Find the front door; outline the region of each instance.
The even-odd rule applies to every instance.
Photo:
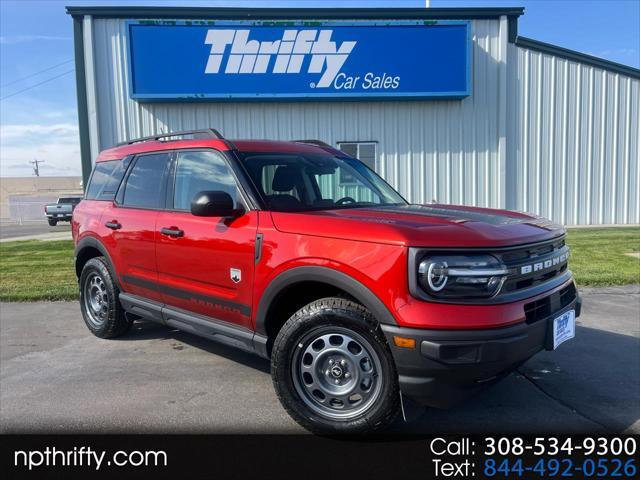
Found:
[[[254,268],[254,248],[257,229],[257,211],[247,211],[231,168],[226,158],[219,152],[209,149],[198,151],[179,151],[175,157],[173,192],[169,194],[169,209],[158,214],[156,239],[159,281],[166,305],[183,309],[197,314],[251,328],[251,305]],[[234,219],[227,219],[219,217],[197,217],[190,213],[190,203],[199,191],[226,191],[235,200],[236,208],[243,207],[246,213]]]

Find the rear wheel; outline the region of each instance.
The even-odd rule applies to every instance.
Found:
[[[96,257],[87,261],[83,268],[80,278],[80,301],[83,318],[90,331],[95,335],[101,338],[113,338],[123,334],[131,328],[132,321],[126,317],[118,299],[119,292],[104,257]]]
[[[292,316],[285,324],[276,338],[272,353],[272,374],[276,391],[281,402],[290,415],[304,427],[311,431],[321,433],[362,433],[382,429],[392,422],[399,410],[399,392],[394,362],[386,342],[373,317],[363,306],[343,298],[326,298],[311,303]]]
[[[49,226],[56,226],[57,224],[57,219],[51,218],[49,218],[47,219]]]

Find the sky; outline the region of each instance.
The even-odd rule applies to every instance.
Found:
[[[44,161],[40,172],[42,176],[81,175],[77,119],[73,48],[72,20],[65,12],[65,5],[152,5],[301,7],[423,7],[425,0],[322,0],[175,1],[118,1],[0,0],[0,176],[29,176],[33,174],[31,162],[35,159]],[[635,67],[640,69],[640,0],[492,0],[431,0],[431,7],[492,6],[524,6],[525,13],[519,20],[519,34]]]

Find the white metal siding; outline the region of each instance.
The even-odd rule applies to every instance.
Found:
[[[510,45],[516,59],[514,83],[515,96],[510,106],[510,117],[513,123],[510,138],[515,147],[514,202],[513,206],[519,210],[533,212],[565,224],[629,224],[640,223],[640,153],[638,142],[640,135],[640,80],[613,72],[520,47]]]
[[[498,20],[472,21],[474,47],[473,52],[473,94],[463,101],[301,102],[265,102],[139,103],[129,99],[125,22],[119,19],[95,19],[94,24],[94,50],[99,117],[100,147],[105,148],[126,139],[168,131],[212,127],[219,129],[228,138],[261,138],[286,140],[316,138],[334,145],[341,141],[378,141],[377,170],[410,201],[421,203],[434,200],[445,202],[497,207],[501,206],[502,184],[498,177],[505,159],[499,156],[499,69],[502,42],[506,44],[506,30]]]
[[[92,53],[84,58],[94,58],[97,130],[90,136],[103,149],[123,140],[160,132],[212,127],[219,129],[229,138],[305,139],[316,138],[334,145],[342,141],[378,141],[376,170],[411,202],[423,203],[435,200],[440,202],[517,209],[536,213],[565,224],[640,223],[640,176],[638,139],[640,135],[640,80],[508,44],[506,19],[473,21],[472,95],[462,101],[262,102],[210,102],[140,103],[130,99],[125,23],[122,19],[92,19]]]

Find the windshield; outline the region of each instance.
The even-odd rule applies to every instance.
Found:
[[[269,210],[290,212],[312,210],[320,210],[374,206],[403,205],[407,203],[397,192],[361,162],[351,158],[317,154],[262,153],[246,152],[240,154],[242,160],[259,192],[262,196]]]

